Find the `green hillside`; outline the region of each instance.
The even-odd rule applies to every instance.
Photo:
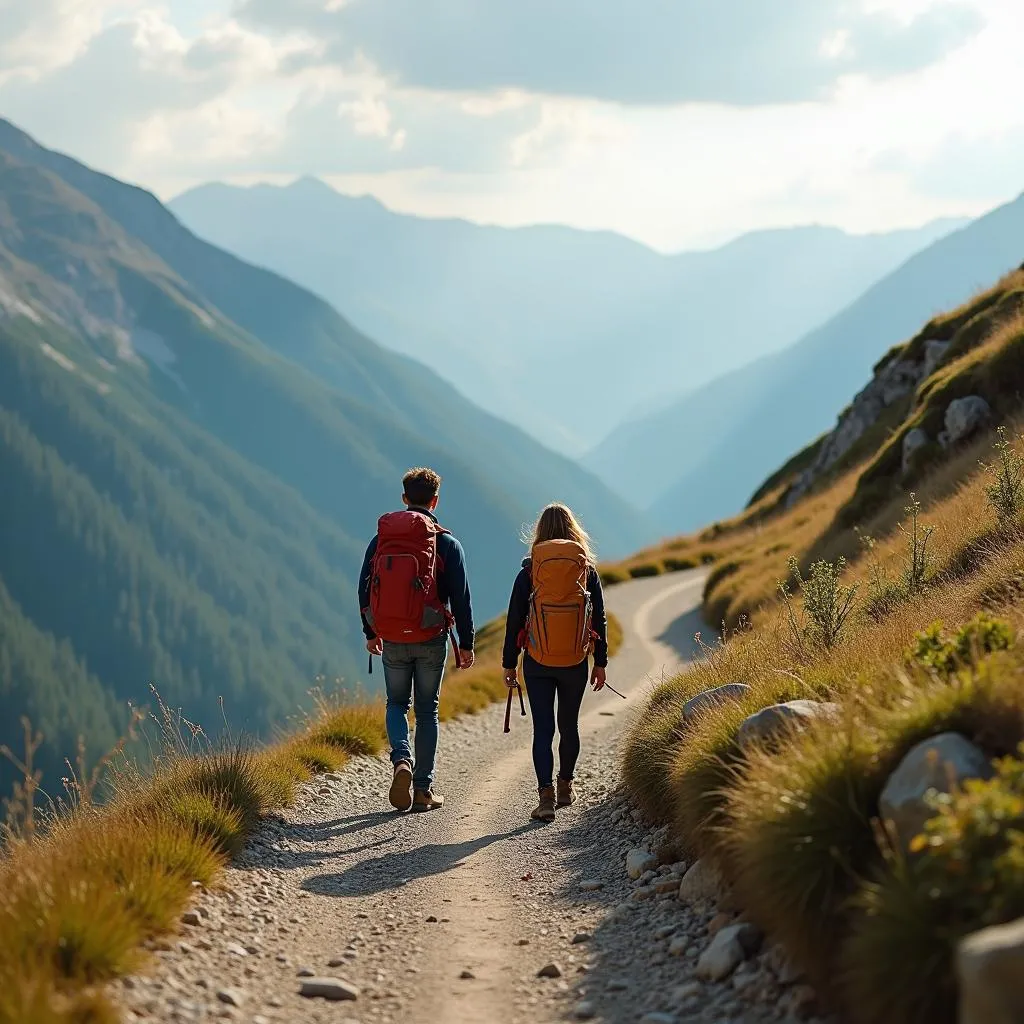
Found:
[[[128,700],[146,704],[153,683],[169,703],[217,731],[222,697],[231,728],[264,733],[300,705],[318,676],[355,682],[365,668],[354,590],[362,551],[380,512],[398,505],[401,473],[411,464],[433,463],[445,476],[442,515],[468,548],[477,612],[483,620],[500,610],[520,559],[520,527],[543,501],[559,497],[577,504],[602,545],[625,547],[642,535],[643,522],[592,477],[461,399],[428,370],[377,348],[313,295],[195,240],[150,196],[40,149],[7,125],[0,133],[0,675],[1,743],[19,739],[21,714],[45,733],[44,766],[51,781],[81,733],[94,757],[114,741],[128,719]]]

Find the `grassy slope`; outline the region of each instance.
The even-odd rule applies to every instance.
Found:
[[[1003,420],[1018,414],[1024,321],[1014,306],[1021,275],[1011,275],[994,290],[931,324],[909,346],[933,331],[954,341],[942,366],[921,386],[893,440],[860,454],[862,461],[784,513],[777,509],[785,478],[738,518],[645,555],[647,560],[708,550],[719,560],[705,591],[708,619],[743,626],[693,670],[659,687],[631,737],[624,762],[627,782],[653,815],[674,821],[678,841],[715,862],[735,890],[748,915],[779,939],[829,999],[858,1021],[892,1024],[953,1021],[956,1004],[952,959],[956,939],[971,930],[1024,913],[1011,830],[984,831],[992,813],[1017,824],[1024,806],[1020,767],[1013,761],[997,782],[957,798],[930,827],[934,834],[921,857],[906,864],[875,831],[879,793],[890,772],[914,743],[945,730],[961,731],[993,757],[1013,755],[1024,738],[1024,696],[1019,685],[1024,649],[1013,641],[1024,623],[1024,518],[999,522],[987,492],[994,477],[978,460],[993,461],[991,433],[943,457],[937,451],[902,480],[890,454],[902,430],[926,422],[931,430],[952,396],[983,393]],[[797,558],[806,576],[810,561],[849,558],[842,585],[858,585],[856,604],[840,642],[828,650],[802,630],[801,595],[793,597],[794,628],[776,585],[789,577],[788,558]],[[827,698],[842,705],[842,728],[828,725],[784,738],[777,748],[743,755],[736,744],[737,728],[748,714],[771,703],[798,697]],[[923,631],[938,620],[949,637],[983,611],[1007,621],[1011,650],[993,654],[970,633],[953,665],[913,654]],[[744,700],[680,728],[682,703],[704,688],[739,680],[753,688]],[[906,511],[912,486],[922,505],[920,526],[935,526],[924,585],[907,586],[912,519]],[[869,551],[862,546],[854,525],[878,539]]]
[[[0,1024],[113,1024],[121,1019],[101,987],[106,981],[144,966],[143,942],[175,928],[197,882],[211,886],[230,857],[238,852],[263,815],[290,802],[298,786],[317,773],[340,769],[351,756],[379,753],[385,746],[382,703],[347,703],[319,695],[313,712],[272,745],[247,747],[239,742],[215,745],[177,712],[159,706],[157,747],[162,751],[152,769],[144,773],[116,752],[99,770],[110,797],[101,807],[95,803],[97,769],[80,771],[68,791],[68,805],[40,822],[25,812],[24,789],[14,793],[14,829],[0,865]],[[487,708],[506,693],[500,663],[504,621],[494,620],[479,631],[475,668],[449,675],[442,692],[441,716],[446,720]],[[622,626],[609,616],[610,650],[621,644]]]

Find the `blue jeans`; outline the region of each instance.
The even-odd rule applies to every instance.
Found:
[[[419,791],[429,791],[433,782],[438,732],[438,715],[439,697],[447,653],[447,636],[443,633],[438,639],[423,643],[384,643],[382,659],[387,700],[386,715],[386,728],[391,748],[392,764],[406,761],[414,764],[414,788]],[[415,706],[415,760],[410,749],[408,711]]]

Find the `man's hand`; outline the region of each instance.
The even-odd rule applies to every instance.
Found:
[[[379,656],[382,655],[383,647],[383,640],[379,637],[375,637],[366,641],[366,649],[370,654]]]
[[[515,668],[505,670],[505,683],[508,688],[515,688],[518,684],[518,676],[516,667]]]
[[[464,670],[472,667],[475,661],[475,655],[473,650],[467,650],[459,648],[459,667]]]
[[[595,692],[603,689],[606,683],[606,669],[603,667],[595,666],[592,671],[591,678],[591,684]]]

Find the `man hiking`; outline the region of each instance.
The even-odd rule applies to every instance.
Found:
[[[373,655],[382,655],[386,694],[386,726],[394,772],[389,798],[392,806],[401,811],[429,811],[443,806],[444,798],[433,791],[438,728],[439,695],[447,656],[447,641],[453,625],[458,635],[456,668],[469,668],[474,662],[474,629],[470,591],[463,548],[452,534],[440,526],[434,514],[438,502],[441,477],[430,468],[409,469],[402,480],[405,510],[385,514],[379,519],[377,535],[369,542],[359,578],[359,599],[367,650]],[[408,711],[415,707],[415,760],[410,746]]]

